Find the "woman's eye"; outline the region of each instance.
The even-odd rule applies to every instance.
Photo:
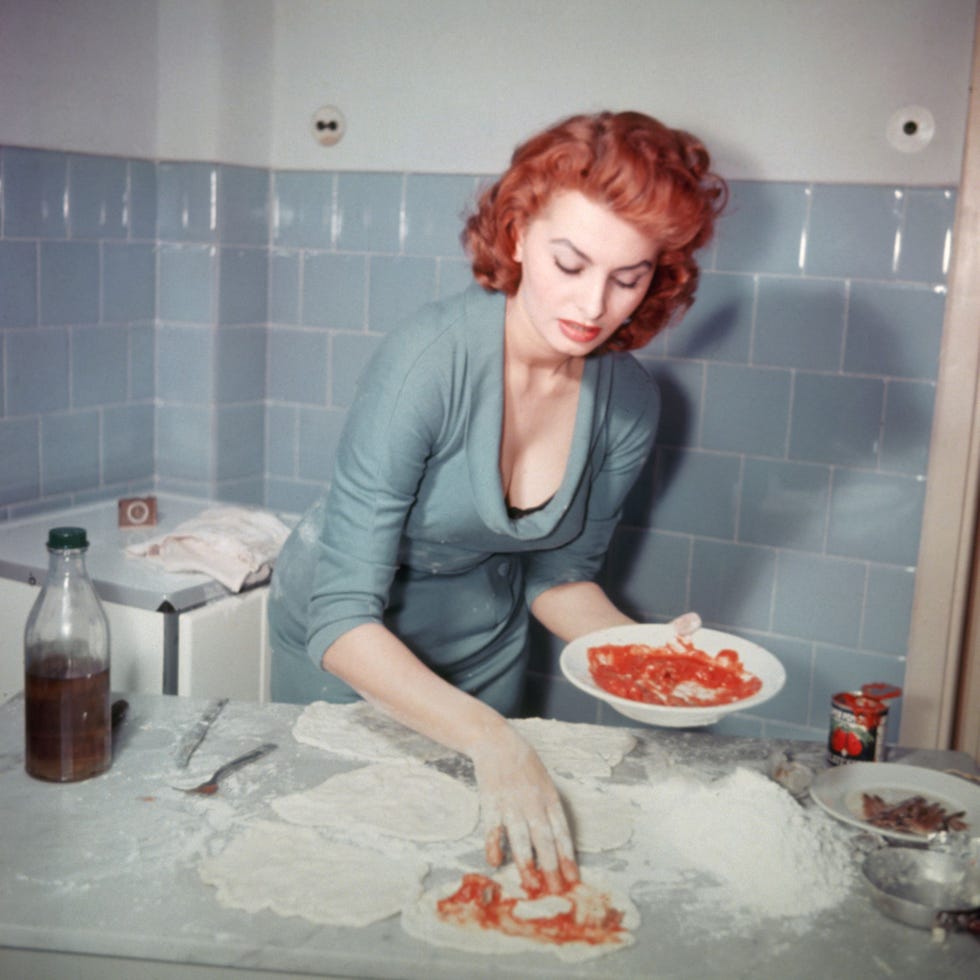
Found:
[[[566,275],[572,276],[576,276],[580,274],[584,271],[584,267],[580,266],[566,266],[563,262],[556,258],[554,261],[557,268]],[[643,277],[639,277],[629,281],[624,281],[617,279],[613,279],[614,284],[622,288],[628,290],[636,289]]]

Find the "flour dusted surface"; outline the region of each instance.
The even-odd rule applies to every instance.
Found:
[[[657,894],[682,879],[698,885],[672,893],[697,920],[698,915],[722,916],[731,928],[777,920],[801,924],[842,901],[855,886],[855,865],[846,834],[837,823],[815,808],[804,809],[792,796],[766,776],[749,768],[738,768],[731,774],[711,782],[683,772],[669,773],[649,786],[633,788],[632,796],[644,814],[633,835],[634,874],[652,903],[658,901]]]
[[[695,937],[708,928],[713,939],[743,942],[753,935],[788,943],[819,926],[821,914],[856,893],[850,834],[818,808],[805,807],[758,770],[726,756],[726,742],[704,744],[695,769],[685,766],[690,752],[682,740],[649,738],[631,758],[638,737],[624,729],[528,719],[511,722],[530,741],[554,776],[573,826],[583,877],[599,876],[636,909],[635,928]],[[354,898],[352,908],[380,889],[386,894],[384,907],[375,907],[367,921],[403,912],[408,933],[427,942],[474,950],[473,942],[492,948],[501,938],[459,937],[460,926],[433,920],[434,901],[469,872],[486,873],[480,827],[448,835],[440,823],[442,810],[465,812],[475,799],[472,771],[466,760],[390,720],[366,704],[340,706],[318,703],[305,708],[292,730],[296,740],[333,756],[366,764],[269,802],[270,812],[309,826],[265,825],[257,844],[251,836],[202,866],[202,878],[217,886],[222,904],[253,905],[323,923],[325,916],[354,916],[343,900],[334,911],[324,895],[309,903],[310,890],[338,880],[334,870],[316,884],[307,878],[311,838],[292,838],[291,831],[320,834],[324,853],[362,854],[361,865],[346,864],[338,879]],[[242,898],[248,863],[263,861],[271,867],[254,872],[277,897],[263,900],[260,890]],[[394,776],[398,772],[421,774],[432,791],[399,789]],[[414,897],[397,902],[385,883],[393,871],[398,879]],[[414,810],[408,826],[433,824],[432,833],[403,833],[400,816]],[[537,944],[540,953],[574,959],[583,950],[559,952],[561,946]],[[298,898],[291,883],[299,868],[298,881],[308,881],[306,900]],[[291,842],[283,849],[269,836],[285,834]],[[411,880],[419,865],[429,865],[429,874]],[[458,789],[470,804],[449,803]]]

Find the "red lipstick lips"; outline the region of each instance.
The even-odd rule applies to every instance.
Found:
[[[569,339],[578,343],[589,343],[595,340],[601,332],[601,328],[596,326],[591,326],[568,320],[560,319],[559,324],[563,334]]]

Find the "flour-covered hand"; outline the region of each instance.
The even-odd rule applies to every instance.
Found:
[[[503,862],[505,842],[519,871],[524,888],[529,894],[560,893],[579,880],[571,835],[560,797],[551,778],[536,752],[511,726],[507,725],[492,740],[488,739],[471,753],[480,795],[483,827],[486,835],[486,857],[491,865],[498,866]]]

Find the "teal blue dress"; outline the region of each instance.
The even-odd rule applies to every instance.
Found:
[[[386,337],[360,381],[337,454],[329,493],[308,511],[287,540],[278,559],[269,595],[272,700],[300,703],[354,700],[357,696],[347,685],[318,666],[325,651],[342,634],[363,623],[385,623],[432,671],[508,715],[519,705],[525,668],[530,605],[540,593],[558,584],[593,580],[600,569],[626,495],[651,450],[659,409],[659,394],[648,374],[630,354],[610,354],[586,359],[569,459],[562,484],[545,506],[517,518],[507,511],[498,465],[503,406],[504,297],[475,288],[427,308]]]

